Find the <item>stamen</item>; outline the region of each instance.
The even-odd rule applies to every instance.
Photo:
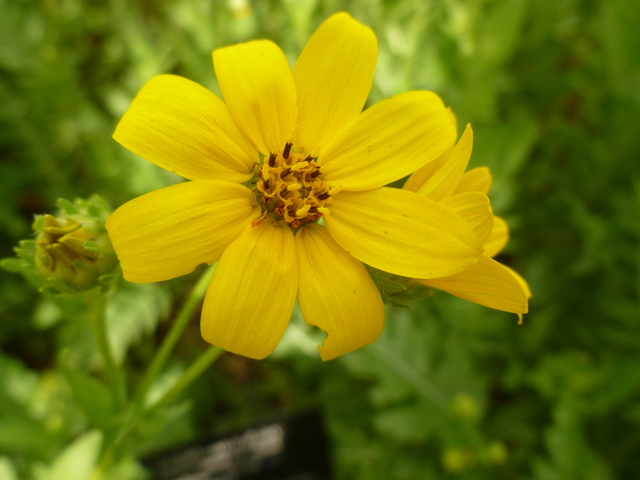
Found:
[[[256,218],[251,221],[251,226],[254,227],[258,226],[267,216],[268,211],[264,211],[260,216]]]
[[[318,199],[321,200],[325,200],[329,198],[330,197],[330,193],[328,191],[317,196]]]
[[[317,169],[310,174],[311,178],[317,178],[321,173],[320,169]]]
[[[291,170],[292,170],[295,172],[297,172],[305,169],[308,168],[308,164],[307,164],[303,162],[299,162],[291,166]]]
[[[296,209],[295,216],[298,217],[305,217],[311,208],[311,205],[309,204],[305,204],[303,207],[297,210]]]
[[[288,159],[292,147],[292,143],[287,142],[285,145],[283,153],[283,157],[284,159]]]
[[[268,163],[270,167],[275,168],[277,155],[275,153],[271,153],[269,157]]]

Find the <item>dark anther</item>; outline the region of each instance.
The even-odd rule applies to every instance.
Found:
[[[285,145],[283,153],[283,157],[284,159],[288,159],[292,147],[292,143],[287,142]]]
[[[309,162],[312,160],[312,156],[310,155],[309,155],[302,161]]]
[[[271,153],[269,157],[268,163],[271,168],[275,167],[276,161],[276,156],[278,156],[274,153]]]
[[[316,214],[318,212],[317,207],[312,206],[312,208],[311,206],[308,212],[310,214]]]
[[[268,190],[269,188],[269,181],[268,179],[263,181],[263,186],[265,190]]]
[[[281,173],[280,178],[282,179],[291,173],[291,169],[289,168],[287,168]]]
[[[311,178],[315,178],[321,175],[321,171],[318,169],[317,169],[310,174]]]
[[[325,200],[329,198],[330,196],[328,192],[324,192],[326,193],[320,194],[317,198],[320,200]]]

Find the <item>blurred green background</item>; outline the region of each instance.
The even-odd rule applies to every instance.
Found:
[[[437,92],[456,113],[460,128],[471,121],[476,136],[471,166],[489,165],[495,180],[490,195],[495,212],[508,220],[513,238],[499,259],[524,274],[534,293],[523,326],[516,326],[517,318],[438,293],[405,309],[389,309],[383,338],[367,348],[325,364],[318,359],[313,335],[296,315],[280,347],[268,360],[257,362],[226,354],[183,396],[168,423],[149,424],[130,447],[136,456],[258,419],[319,405],[325,410],[337,479],[477,479],[596,480],[637,478],[640,467],[640,4],[637,0],[353,0],[162,0],[93,2],[88,0],[0,0],[0,257],[10,257],[18,240],[29,237],[33,214],[53,212],[56,199],[101,194],[115,207],[137,196],[180,179],[130,153],[110,138],[116,123],[144,83],[158,73],[178,73],[220,94],[212,68],[211,51],[218,47],[255,38],[270,38],[282,47],[292,65],[315,28],[333,12],[345,10],[375,31],[381,48],[369,104],[408,90],[427,89]],[[63,318],[61,306],[42,297],[18,276],[0,270],[0,479],[69,479],[69,459],[91,457],[92,440],[82,436],[91,420],[74,402],[62,366],[74,365],[99,374],[99,360],[89,325],[81,312]],[[159,284],[123,286],[110,302],[109,329],[116,354],[134,385],[198,275]],[[195,317],[162,380],[169,383],[205,348]],[[123,468],[120,479],[135,478],[134,463]]]

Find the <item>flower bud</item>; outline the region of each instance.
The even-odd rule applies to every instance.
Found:
[[[111,210],[104,200],[96,195],[87,200],[78,199],[73,203],[60,199],[58,203],[59,208],[56,216],[48,214],[36,217],[33,226],[37,239],[24,241],[15,249],[20,259],[5,259],[2,265],[7,269],[22,273],[41,289],[53,293],[72,293],[88,290],[98,286],[105,290],[109,288],[113,277],[112,273],[118,264],[116,256],[104,225]]]

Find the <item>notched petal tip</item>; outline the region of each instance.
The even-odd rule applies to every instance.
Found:
[[[363,265],[341,248],[329,234],[325,227],[313,224],[296,235],[296,250],[299,268],[298,301],[304,319],[307,325],[318,327],[328,335],[318,350],[321,357],[325,362],[374,342],[380,335],[384,324],[384,309],[379,292]]]

